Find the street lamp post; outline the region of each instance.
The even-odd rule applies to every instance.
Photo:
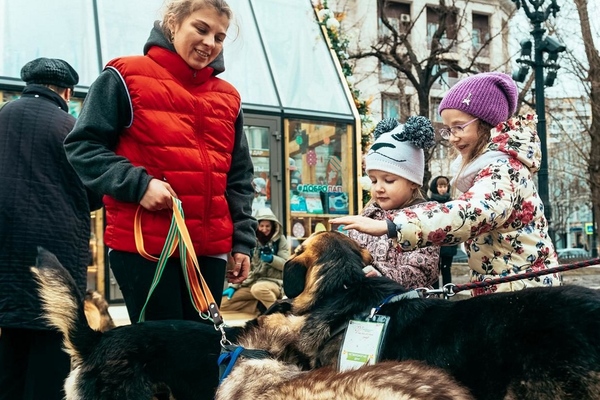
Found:
[[[551,0],[549,5],[544,9],[545,0],[512,0],[518,9],[522,6],[533,27],[531,33],[534,39],[533,48],[534,56],[531,60],[531,42],[527,40],[521,42],[522,51],[521,56],[517,61],[522,65],[513,77],[516,81],[523,82],[528,72],[528,68],[522,64],[533,67],[535,76],[535,105],[538,118],[537,129],[541,144],[542,159],[538,176],[539,194],[543,204],[545,216],[548,222],[548,229],[550,237],[554,241],[554,229],[552,225],[552,211],[549,199],[548,172],[548,163],[545,106],[544,87],[553,85],[556,75],[558,54],[565,50],[564,46],[554,39],[549,37],[544,38],[545,31],[543,24],[551,14],[555,17],[560,8],[555,0]],[[545,80],[544,78],[544,67],[550,69]],[[544,52],[548,53],[547,60],[544,60]]]

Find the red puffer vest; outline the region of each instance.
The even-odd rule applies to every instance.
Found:
[[[231,252],[233,226],[225,194],[227,183],[227,174],[230,169],[235,136],[235,122],[238,116],[241,104],[240,96],[233,86],[222,80],[212,76],[213,69],[209,67],[195,72],[176,54],[160,47],[152,47],[146,56],[118,58],[109,62],[108,67],[116,69],[124,79],[131,100],[133,112],[132,124],[121,133],[115,152],[125,157],[137,166],[143,166],[151,176],[168,181],[182,202],[188,229],[198,255],[216,255]],[[106,195],[104,199],[107,223],[105,242],[110,248],[123,251],[136,252],[133,230],[134,217],[138,204],[121,202]],[[165,210],[156,212],[144,211],[142,215],[142,228],[145,248],[148,253],[158,255],[162,250],[171,221],[172,211]]]

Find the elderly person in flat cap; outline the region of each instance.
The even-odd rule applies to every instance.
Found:
[[[60,262],[69,270],[83,295],[86,288],[87,268],[89,262],[90,210],[101,205],[99,196],[88,192],[67,160],[62,142],[74,125],[75,119],[69,112],[68,102],[78,81],[78,74],[67,62],[59,59],[38,58],[22,66],[21,77],[26,85],[19,99],[6,103],[0,110],[0,215],[0,399],[33,399],[56,400],[63,399],[63,383],[70,370],[70,359],[62,349],[62,337],[41,318],[40,302],[29,266],[36,264],[37,246],[42,246],[56,255]]]

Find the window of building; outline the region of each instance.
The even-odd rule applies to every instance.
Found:
[[[393,118],[400,119],[401,114],[400,109],[400,98],[398,95],[382,94],[382,118]]]
[[[392,81],[396,79],[397,77],[397,69],[386,64],[380,62],[379,75],[380,73],[380,81]]]
[[[482,72],[489,72],[490,70],[490,64],[476,63],[474,64],[474,68],[477,72],[481,73]]]
[[[433,87],[436,89],[447,90],[455,84],[458,80],[458,73],[453,70],[445,70],[439,77],[436,81]],[[436,74],[439,70],[440,66],[435,64],[432,70],[432,74]]]
[[[440,45],[444,47],[448,47],[456,40],[457,30],[457,12],[451,12],[446,15],[444,31],[440,39]],[[431,45],[435,34],[439,27],[441,18],[440,11],[438,8],[428,6],[426,9],[427,15],[427,41],[428,49],[431,49]]]
[[[383,2],[383,8],[379,10],[378,29],[379,36],[382,37],[391,35],[391,30],[385,26],[382,20],[382,16],[385,16],[392,27],[399,33],[406,32],[407,27],[411,24],[411,17],[410,4],[408,4],[390,1]]]
[[[431,98],[430,101],[430,118],[432,122],[433,123],[442,124],[443,122],[441,117],[438,112],[438,109],[441,102],[441,98]]]
[[[480,14],[472,13],[472,47],[474,54],[478,54],[485,57],[489,56],[489,45],[486,45],[490,39],[489,16]]]

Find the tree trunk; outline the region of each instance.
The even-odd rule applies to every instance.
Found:
[[[588,9],[588,0],[574,0],[579,16],[582,35],[586,55],[589,66],[587,76],[590,92],[589,92],[591,108],[591,122],[589,133],[591,142],[589,162],[588,165],[589,181],[591,192],[591,199],[593,206],[594,214],[596,221],[594,221],[596,227],[600,226],[598,222],[600,218],[600,54],[598,50],[594,45],[594,39],[590,24]],[[593,246],[593,254],[597,255],[596,229],[594,229]]]

